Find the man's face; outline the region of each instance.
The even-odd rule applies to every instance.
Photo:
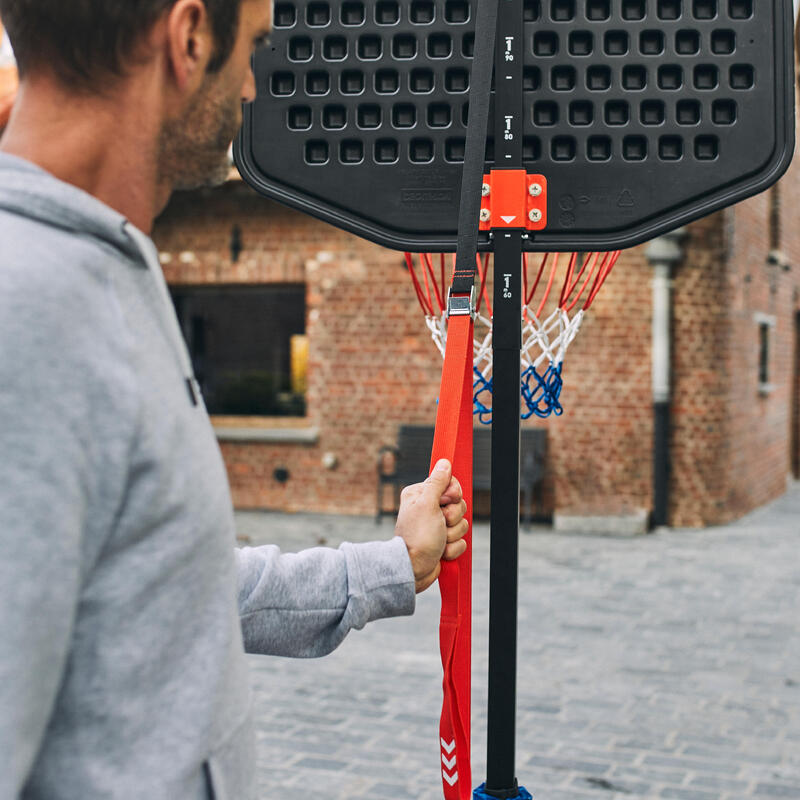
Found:
[[[218,72],[208,75],[180,118],[167,121],[163,126],[160,139],[159,174],[161,181],[176,190],[185,190],[218,185],[226,180],[229,171],[228,150],[241,124],[241,104],[255,99],[255,82],[251,67],[251,58],[254,48],[261,43],[270,30],[270,0],[242,0],[238,33],[234,48],[228,60]]]

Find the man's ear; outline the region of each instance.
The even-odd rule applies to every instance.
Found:
[[[207,66],[212,57],[214,49],[214,40],[207,11],[203,0],[177,0],[167,13],[166,24],[166,53],[168,66],[179,90],[191,89],[199,85],[205,76]]]

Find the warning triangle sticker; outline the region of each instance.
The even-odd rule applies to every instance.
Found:
[[[501,219],[507,224],[511,224],[516,218],[516,216],[502,216],[501,214]]]

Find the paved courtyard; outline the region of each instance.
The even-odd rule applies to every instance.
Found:
[[[800,486],[795,485],[785,497],[731,525],[700,531],[674,530],[632,540],[557,534],[544,527],[520,537],[520,642],[517,733],[517,774],[536,800],[672,799],[681,800],[800,799]],[[350,636],[331,657],[307,661],[252,656],[259,736],[259,765],[263,797],[379,798],[389,800],[440,798],[437,731],[440,699],[440,669],[437,640],[438,589],[419,595],[415,617],[378,622]],[[271,540],[286,550],[391,536],[391,523],[358,518],[262,513],[238,514],[239,535],[254,544]],[[484,779],[487,621],[488,525],[478,524],[475,530],[473,785]]]

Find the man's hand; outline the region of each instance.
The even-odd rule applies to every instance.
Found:
[[[468,546],[463,539],[468,530],[468,522],[464,517],[467,509],[459,483],[452,475],[452,467],[449,461],[443,459],[438,461],[429,477],[424,482],[406,487],[402,493],[395,533],[403,538],[407,546],[414,574],[417,593],[424,591],[437,579],[441,568],[440,559],[452,560],[463,554]]]

